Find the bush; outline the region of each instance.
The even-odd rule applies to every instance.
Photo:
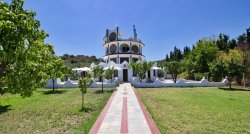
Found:
[[[157,76],[160,78],[164,77],[164,73],[163,70],[158,70],[157,72]]]
[[[194,76],[196,80],[200,80],[205,76],[201,73],[195,73]]]
[[[182,72],[179,76],[180,78],[185,79],[192,79],[193,78],[192,74],[191,74],[187,72]]]
[[[116,83],[116,87],[119,87],[120,83],[119,81],[114,82]]]
[[[112,68],[108,68],[105,72],[105,78],[109,80],[111,80],[112,83],[112,80],[114,72],[114,67],[110,67]]]

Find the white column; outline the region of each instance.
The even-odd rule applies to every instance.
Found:
[[[120,51],[119,42],[117,42],[117,53],[121,52]]]
[[[132,50],[132,46],[130,41],[130,49],[129,51],[131,54]]]

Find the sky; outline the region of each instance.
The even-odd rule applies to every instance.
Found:
[[[250,0],[25,0],[24,8],[28,10],[34,10],[37,14],[36,19],[40,20],[41,24],[41,29],[44,29],[49,35],[46,42],[54,45],[56,53],[59,57],[64,54],[85,55],[94,55],[99,58],[103,57],[105,52],[103,45],[103,39],[106,29],[113,29],[118,25],[123,34],[123,38],[128,38],[133,36],[133,25],[135,25],[138,33],[138,38],[144,42],[145,46],[143,53],[148,61],[160,60],[165,58],[166,54],[170,52],[176,46],[181,49],[185,46],[190,46],[190,47],[203,37],[215,37],[220,33],[225,33],[231,38],[237,38],[237,36],[245,32],[246,28],[250,27]]]

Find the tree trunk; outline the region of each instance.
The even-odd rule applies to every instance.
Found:
[[[142,84],[142,76],[138,75],[139,79],[139,80]]]
[[[1,62],[0,65],[0,81],[1,87],[4,83],[4,79],[3,81],[4,77],[8,64],[8,62]]]
[[[84,107],[84,90],[82,88],[82,111]]]
[[[246,73],[244,71],[243,76],[243,82],[245,88],[246,86]]]
[[[231,79],[229,79],[229,88],[231,91]]]
[[[174,74],[172,74],[172,78],[174,83],[176,83],[176,75]]]
[[[102,77],[102,94],[103,92],[103,75]]]

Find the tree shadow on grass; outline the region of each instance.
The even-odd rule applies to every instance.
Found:
[[[86,113],[93,111],[93,109],[85,107],[82,108],[78,111],[83,112],[88,112]]]
[[[0,114],[7,112],[10,110],[11,110],[11,105],[0,105]]]
[[[231,88],[231,89],[228,87],[222,87],[218,88],[226,91],[249,91],[250,93],[250,89],[244,88]]]
[[[47,90],[49,91],[40,91],[44,93],[43,94],[47,95],[52,94],[62,94],[68,91],[64,90],[53,90],[55,91],[51,90]]]

